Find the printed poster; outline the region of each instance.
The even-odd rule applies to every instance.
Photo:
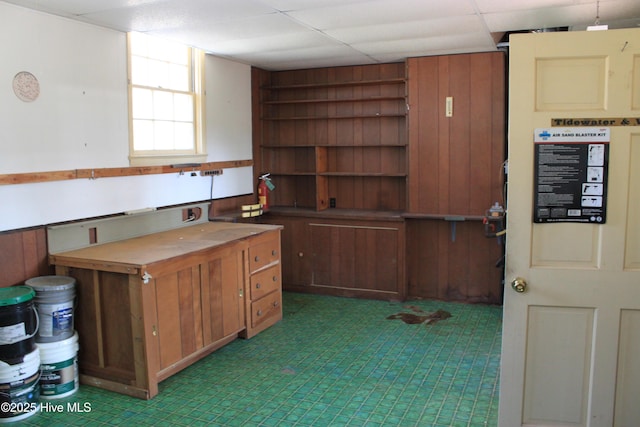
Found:
[[[579,128],[535,128],[534,141],[535,152],[534,201],[534,222],[539,223],[561,222],[606,223],[607,184],[610,134],[610,128]]]

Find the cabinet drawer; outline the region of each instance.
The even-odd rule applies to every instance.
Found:
[[[251,323],[253,328],[255,328],[263,323],[272,320],[279,320],[282,316],[282,309],[281,292],[274,292],[257,301],[251,302]]]
[[[251,300],[256,300],[273,291],[281,288],[281,274],[280,263],[251,276],[250,281],[251,285],[250,296]]]
[[[254,245],[249,248],[249,253],[250,271],[252,272],[257,270],[280,259],[280,250],[279,239],[276,238]]]

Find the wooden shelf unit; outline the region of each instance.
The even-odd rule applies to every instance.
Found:
[[[321,211],[335,205],[347,209],[404,210],[406,202],[407,161],[406,84],[404,63],[275,72],[254,70],[254,93],[258,94],[258,103],[260,122],[257,134],[256,171],[270,173],[277,190],[271,193],[271,206],[307,208]]]
[[[276,187],[270,194],[271,212],[260,220],[283,225],[283,285],[291,290],[350,296],[399,299],[412,297],[495,303],[501,302],[501,269],[494,267],[502,254],[503,246],[486,237],[480,220],[495,201],[503,202],[502,164],[505,159],[505,60],[502,51],[414,58],[398,63],[268,72],[254,68],[252,75],[253,105],[253,153],[255,178],[268,171]],[[454,116],[446,115],[446,97],[454,98]],[[377,270],[369,283],[360,279]],[[366,247],[359,246],[363,238],[369,243]],[[374,253],[370,250],[381,247],[386,249]]]

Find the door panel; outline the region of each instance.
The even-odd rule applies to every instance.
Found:
[[[640,347],[638,334],[640,305],[640,144],[640,79],[639,75],[640,29],[589,32],[574,32],[515,35],[511,37],[509,59],[509,161],[504,316],[499,425],[503,427],[525,426],[635,426],[640,416],[637,401],[640,385],[637,363]],[[549,128],[558,119],[599,119],[628,118],[627,122],[609,126],[610,134],[606,224],[569,223],[533,223],[534,156],[534,132],[536,128]],[[519,276],[527,282],[526,292],[516,292],[508,285]]]
[[[637,220],[640,218],[640,134],[636,134],[631,137],[630,165],[629,184],[629,209],[627,217],[626,232],[627,239],[626,243],[625,258],[624,266],[626,270],[640,270],[640,221]],[[640,68],[640,61],[635,60],[636,67]],[[637,87],[640,94],[640,81]]]
[[[536,63],[536,111],[567,111],[590,110],[604,110],[606,107],[605,103],[607,67],[606,57],[602,56],[594,57],[558,58],[537,58]],[[569,82],[579,82],[579,84],[566,84]]]
[[[640,337],[638,333],[640,330],[640,310],[623,310],[621,316],[619,357],[616,396],[615,415],[616,425],[621,426],[635,426],[640,418],[640,405],[638,405],[638,397],[640,394],[640,365],[637,360],[640,360]]]
[[[582,425],[587,415],[587,396],[589,381],[589,369],[591,362],[591,345],[593,337],[593,327],[594,309],[584,308],[541,306],[529,306],[528,342],[525,373],[524,423],[561,422]]]
[[[561,230],[557,227],[550,227],[546,224],[534,224],[532,240],[532,266],[541,267],[548,267],[555,266],[593,268],[597,267],[599,242],[598,226],[589,224],[566,224]]]

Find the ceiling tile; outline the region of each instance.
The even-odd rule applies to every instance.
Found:
[[[304,10],[325,8],[335,6],[343,6],[348,4],[365,3],[370,2],[370,0],[263,0],[263,3],[268,5],[271,7],[280,11],[285,11]]]
[[[371,25],[356,27],[341,28],[326,30],[325,33],[330,36],[349,44],[355,43],[410,39],[451,35],[461,33],[477,33],[482,32],[485,28],[484,24],[478,16],[474,15],[467,15],[467,16],[431,19],[398,23]]]
[[[192,0],[186,1],[172,0],[158,3],[145,1],[126,8],[114,8],[98,12],[82,15],[86,20],[114,28],[119,28],[124,30],[147,31],[166,29],[188,29],[193,26],[206,25],[210,28],[214,28],[218,23],[230,20],[277,13],[275,10],[255,0]]]
[[[367,43],[358,43],[353,45],[354,48],[371,56],[374,56],[382,54],[397,53],[405,56],[417,52],[447,52],[467,47],[476,51],[480,50],[484,51],[495,50],[495,46],[492,40],[485,37],[483,33],[470,33],[447,36],[441,36],[420,38],[404,40],[393,40],[385,42]]]
[[[311,27],[323,30],[340,28],[366,26],[370,25],[408,22],[427,17],[431,19],[448,16],[458,16],[474,14],[474,10],[468,0],[431,1],[417,0],[377,0],[366,3],[366,9],[363,9],[361,4],[348,4],[339,6],[290,12],[289,15]]]

